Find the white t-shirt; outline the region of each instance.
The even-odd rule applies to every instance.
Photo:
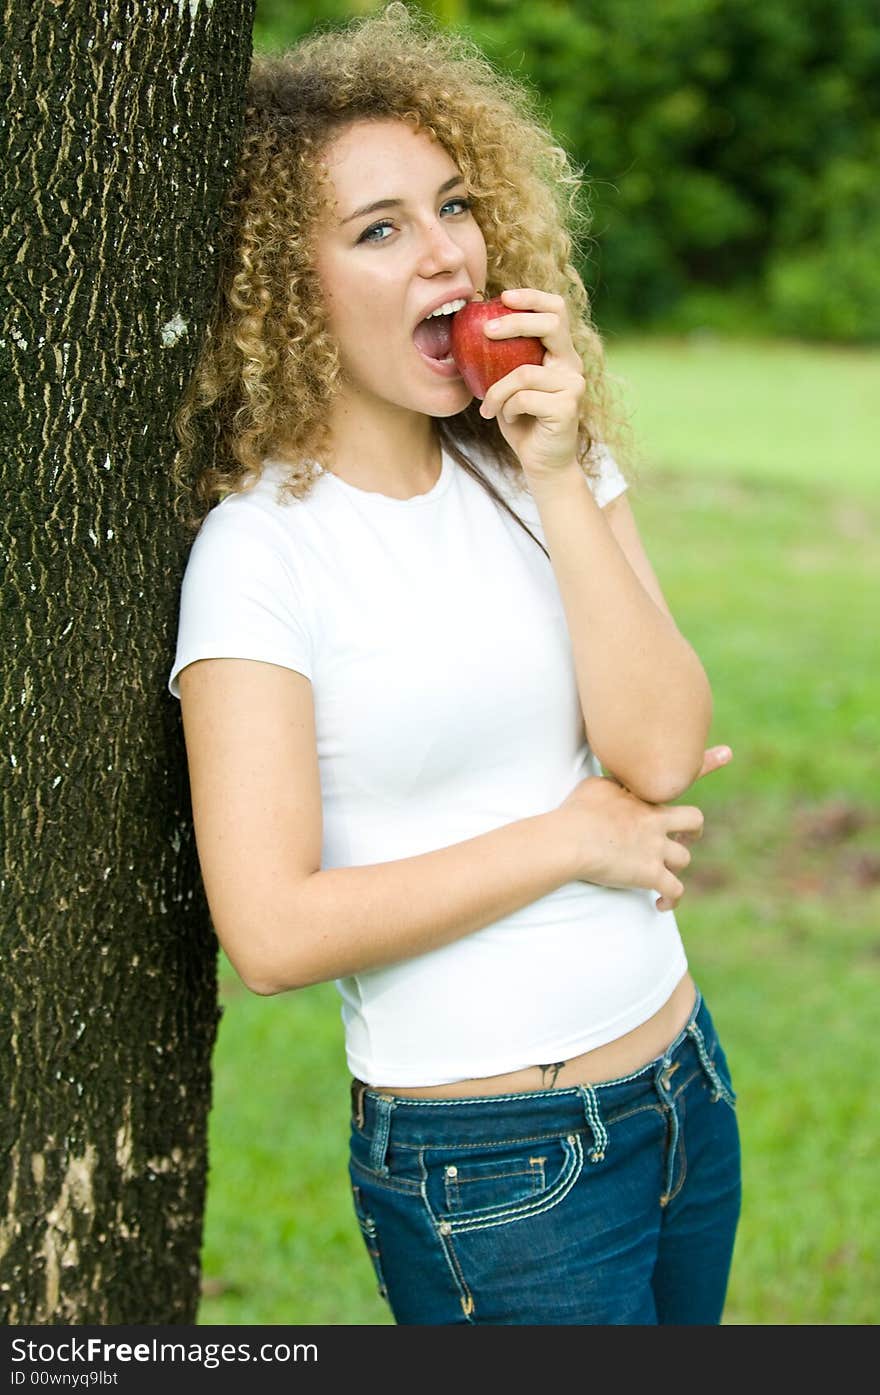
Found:
[[[168,688],[178,698],[177,674],[190,662],[209,657],[251,658],[304,673],[313,685],[323,812],[322,868],[367,865],[422,854],[557,807],[579,781],[602,770],[587,745],[564,609],[550,560],[509,515],[443,450],[441,475],[431,491],[403,501],[359,489],[323,471],[305,499],[279,503],[275,490],[285,466],[269,460],[253,491],[228,495],[206,518],[191,550],[182,587],[178,646]],[[673,912],[657,912],[654,892],[573,881],[517,911],[438,949],[339,980],[349,1069],[366,1083],[403,1086],[448,1083],[571,1058],[631,1031],[661,1007],[688,966]],[[540,516],[533,499],[482,454],[476,462],[545,546]],[[593,493],[602,506],[627,487],[608,452]]]

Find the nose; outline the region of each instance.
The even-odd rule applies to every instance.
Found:
[[[419,259],[419,273],[427,278],[442,272],[459,272],[465,263],[465,253],[450,233],[448,221],[434,219],[424,230]]]

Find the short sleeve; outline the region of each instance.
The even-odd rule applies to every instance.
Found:
[[[273,520],[256,509],[234,508],[232,499],[209,512],[191,548],[181,587],[176,655],[167,685],[172,696],[180,698],[178,675],[185,666],[199,659],[223,657],[253,659],[288,667],[312,678],[312,647],[307,614],[290,541]]]
[[[606,446],[600,445],[594,449],[593,457],[598,467],[598,476],[588,479],[596,502],[600,507],[604,507],[627,489],[627,482],[620,470],[615,459]]]

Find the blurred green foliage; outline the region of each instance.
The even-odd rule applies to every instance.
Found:
[[[707,326],[846,342],[878,342],[880,330],[880,0],[531,0],[439,0],[419,5],[409,7],[430,12],[438,23],[465,32],[497,66],[513,73],[536,93],[546,120],[584,173],[593,220],[591,244],[581,249],[580,265],[602,327],[683,330]],[[257,0],[255,47],[281,48],[308,31],[381,10],[385,0]]]

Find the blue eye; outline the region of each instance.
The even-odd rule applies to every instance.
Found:
[[[358,243],[371,243],[378,244],[389,239],[385,237],[374,237],[370,235],[386,229],[393,230],[393,223],[389,219],[372,225],[364,231],[358,239]],[[463,197],[451,200],[443,205],[443,209],[458,205],[465,213],[472,208],[472,200]]]
[[[373,242],[383,241],[388,239],[382,238],[373,238],[371,234],[390,227],[390,222],[386,221],[385,222],[373,225],[364,232],[358,239],[358,243]]]

